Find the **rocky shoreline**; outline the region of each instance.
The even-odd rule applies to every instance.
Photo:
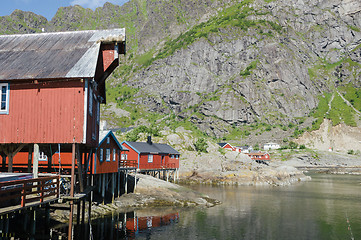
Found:
[[[127,212],[147,208],[173,207],[177,208],[194,207],[212,207],[222,203],[217,200],[183,186],[158,179],[148,175],[137,174],[137,186],[135,192],[124,194],[120,197],[115,199],[113,203],[104,204],[95,202],[92,203],[91,219],[93,219],[105,216],[115,212]],[[57,210],[51,213],[51,218],[56,221],[61,222],[67,222],[69,217],[69,212],[65,210]],[[134,176],[129,176],[130,181],[134,180]],[[75,210],[75,219],[76,217],[76,208]],[[89,208],[87,204],[86,209]]]

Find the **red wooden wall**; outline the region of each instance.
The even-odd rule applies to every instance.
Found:
[[[94,170],[93,174],[109,173],[113,173],[118,171],[118,164],[120,157],[120,150],[117,144],[112,137],[109,137],[110,143],[108,144],[106,139],[104,140],[97,150],[96,162],[95,163]],[[106,149],[110,149],[110,161],[106,161]],[[100,161],[100,149],[103,149],[103,161]],[[115,154],[115,158],[114,160],[113,152],[114,148],[116,152]]]
[[[126,152],[127,156],[127,160],[133,160],[137,162],[137,163],[138,164],[138,153],[134,150],[127,144],[126,143],[122,143],[122,146],[126,147],[126,148],[130,151]],[[137,167],[139,166],[137,165]]]
[[[141,170],[150,169],[155,169],[174,168],[179,168],[179,156],[177,159],[176,157],[172,158],[168,155],[164,155],[153,154],[153,162],[148,162],[148,153],[141,153],[140,155],[132,148],[127,144],[124,142],[121,144],[128,149],[129,149],[129,152],[127,152],[128,156],[128,160],[134,160],[138,161],[138,154],[139,156],[139,164],[138,169],[143,169]],[[163,155],[163,159],[162,158]]]
[[[83,139],[84,107],[84,81],[76,80],[71,81],[46,82],[32,83],[10,83],[9,114],[0,115],[0,124],[1,128],[0,143],[81,143]]]

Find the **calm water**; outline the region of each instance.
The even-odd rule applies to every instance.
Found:
[[[194,186],[193,188],[213,198],[221,200],[223,204],[212,208],[204,209],[193,208],[189,209],[154,209],[118,214],[93,221],[90,227],[75,227],[75,239],[89,239],[87,232],[91,231],[93,239],[155,239],[159,240],[184,239],[288,239],[361,239],[361,176],[331,175],[312,174],[312,181],[300,183],[291,186],[283,187],[226,187]],[[55,229],[54,232],[62,232],[62,229]]]

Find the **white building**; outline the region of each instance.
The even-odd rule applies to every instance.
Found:
[[[271,143],[273,142],[264,144],[264,150],[270,150],[279,149],[280,147],[280,145],[276,143]]]

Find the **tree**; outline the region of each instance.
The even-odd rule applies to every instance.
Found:
[[[208,145],[205,139],[204,138],[200,138],[193,144],[197,152],[202,152],[207,153],[208,151],[207,152]]]

